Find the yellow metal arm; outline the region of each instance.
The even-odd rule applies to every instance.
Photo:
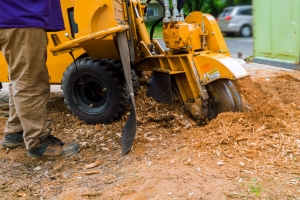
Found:
[[[89,34],[89,35],[84,36],[71,40],[67,42],[54,47],[50,49],[51,52],[55,55],[56,55],[60,53],[66,53],[71,51],[75,49],[81,48],[81,43],[101,37],[118,32],[122,32],[128,29],[129,28],[128,25],[117,25],[116,27],[110,28]]]

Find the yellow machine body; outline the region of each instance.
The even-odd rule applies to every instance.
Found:
[[[171,23],[164,24],[163,29],[163,38],[168,50],[159,55],[152,55],[148,50],[145,58],[140,60],[136,67],[137,70],[146,71],[158,71],[169,74],[175,77],[182,98],[184,102],[191,100],[195,100],[204,97],[201,93],[201,86],[204,86],[218,79],[226,79],[235,80],[249,75],[248,74],[243,67],[230,57],[230,53],[215,19],[211,15],[198,12],[192,12],[186,17],[185,22]],[[176,52],[183,50],[187,53],[183,54],[176,54]]]
[[[116,32],[126,31],[128,38],[132,40],[131,58],[135,71],[153,71],[167,74],[175,78],[180,94],[182,100],[189,107],[190,102],[196,102],[198,107],[202,107],[202,101],[208,99],[208,95],[204,86],[219,79],[226,79],[235,80],[248,75],[246,71],[236,62],[231,57],[221,32],[215,19],[211,15],[198,12],[192,12],[186,17],[184,21],[172,21],[163,24],[163,39],[168,49],[164,50],[156,40],[150,41],[143,19],[143,10],[144,8],[139,0],[130,0],[127,8],[125,1],[115,0],[98,0],[92,1],[88,4],[82,0],[75,0],[74,17],[79,30],[74,39],[50,49],[55,54],[60,54],[72,51],[75,49],[83,49],[87,52],[89,56],[95,59],[118,59],[119,56],[116,38]]]
[[[79,38],[86,35],[111,28],[117,26],[117,20],[123,20],[123,3],[120,1],[109,1],[105,0],[89,1],[88,3],[84,0],[76,0],[74,8],[74,17],[75,21],[78,25],[78,33],[75,34],[75,38]],[[119,59],[119,54],[113,40],[113,35],[105,35],[105,36],[86,41],[81,43],[81,45],[86,52],[92,57],[96,59],[104,58],[113,59]],[[96,45],[104,48],[98,48],[95,50]]]

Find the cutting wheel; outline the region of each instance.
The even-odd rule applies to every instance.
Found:
[[[217,116],[217,114],[224,112],[242,112],[248,110],[249,104],[245,98],[239,93],[236,86],[235,87],[235,82],[227,79],[219,79],[207,85],[207,89],[209,96],[209,113],[208,117],[213,118]]]

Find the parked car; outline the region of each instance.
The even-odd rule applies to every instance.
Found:
[[[241,5],[243,6],[239,6],[227,7],[218,15],[217,20],[221,31],[227,35],[230,36],[237,34],[244,37],[248,37],[252,35],[252,6],[250,5]]]

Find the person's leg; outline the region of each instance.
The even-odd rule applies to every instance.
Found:
[[[13,101],[17,115],[23,127],[23,137],[30,157],[44,157],[47,153],[46,157],[57,157],[66,155],[65,149],[68,148],[68,154],[70,155],[79,152],[79,147],[76,143],[64,144],[59,140],[53,136],[49,137],[51,129],[51,124],[46,120],[47,102],[49,98],[50,90],[48,70],[46,66],[47,46],[47,38],[46,31],[42,29],[28,28],[23,29],[5,29],[3,30],[7,38],[7,42],[1,44],[1,48],[9,65],[10,80],[12,89]]]
[[[46,121],[46,115],[47,103],[50,91],[49,78],[48,71],[46,65],[47,36],[45,30],[41,29],[3,29],[5,35],[8,41],[2,46],[2,50],[9,65],[10,82],[12,91],[12,112],[16,109],[17,116],[11,114],[9,119],[7,122],[7,128],[5,132],[10,133],[9,128],[15,125],[19,119],[22,125],[24,131],[23,135],[27,149],[29,150],[35,147],[39,141],[39,138],[50,133],[50,123]]]
[[[4,136],[1,142],[0,141],[1,145],[10,148],[15,148],[19,146],[24,146],[23,133],[23,128],[19,119],[17,115],[14,103],[12,89],[12,85],[10,82],[9,87],[9,117],[6,123],[6,126],[4,132]],[[3,45],[1,44],[5,44],[7,43],[7,39],[6,35],[3,30],[4,29],[0,29],[0,48],[0,49],[3,53],[5,50],[1,48]]]
[[[20,146],[25,146],[23,138],[23,128],[19,119],[16,112],[14,102],[12,90],[12,85],[10,82],[9,87],[9,117],[6,123],[5,129],[3,133],[4,133],[4,136],[1,142],[0,143],[2,146],[10,148],[16,148]]]
[[[9,117],[6,123],[6,126],[4,132],[5,135],[10,134],[16,133],[18,132],[22,132],[23,130],[23,128],[19,119],[17,115],[14,103],[13,95],[12,90],[12,85],[13,84],[9,83]]]

